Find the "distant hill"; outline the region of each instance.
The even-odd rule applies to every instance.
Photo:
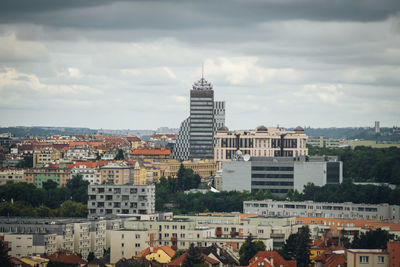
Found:
[[[314,128],[306,127],[305,132],[308,136],[312,137],[316,137],[323,136],[333,138],[350,140],[359,139],[365,140],[388,141],[400,141],[400,133],[393,133],[393,128],[380,128],[380,134],[375,134],[375,128],[370,127],[346,128]]]

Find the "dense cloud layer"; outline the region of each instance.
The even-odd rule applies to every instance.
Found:
[[[361,126],[372,125],[374,120],[380,120],[383,125],[400,124],[400,2],[396,0],[372,1],[263,0],[173,1],[20,1],[0,1],[0,125],[51,125],[82,126],[96,128],[155,128],[162,126],[178,127],[189,111],[188,95],[192,84],[201,74],[201,64],[205,65],[205,77],[214,84],[216,99],[227,101],[227,125],[231,128],[253,128],[259,124],[291,126],[301,125],[322,126]]]

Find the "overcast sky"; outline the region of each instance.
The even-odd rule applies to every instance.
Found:
[[[154,129],[161,126],[176,127],[189,115],[189,94],[192,84],[201,77],[201,67],[204,62],[205,78],[213,84],[216,100],[226,100],[226,124],[231,129],[254,128],[259,125],[292,127],[296,125],[318,127],[372,126],[377,119],[384,126],[400,125],[400,0],[229,0],[168,1],[46,0],[0,0],[0,126],[32,125],[55,126],[69,126],[118,129]]]

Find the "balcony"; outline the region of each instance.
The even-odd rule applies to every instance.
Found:
[[[172,237],[171,240],[171,242],[177,242],[177,237]]]

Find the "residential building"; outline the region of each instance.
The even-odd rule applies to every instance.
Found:
[[[321,136],[319,137],[309,137],[306,142],[308,146],[309,145],[324,148],[336,148],[340,146],[340,141],[339,139],[331,138]]]
[[[104,184],[102,185],[89,185],[88,190],[88,207],[89,213],[88,218],[102,217],[106,216],[108,217],[119,214],[151,214],[155,212],[155,186],[153,185],[144,186],[140,185],[120,185]]]
[[[90,222],[80,222],[78,223],[74,223],[74,251],[79,254],[82,255],[83,258],[87,258],[91,250],[91,246],[90,227]]]
[[[180,161],[169,159],[171,160],[163,160],[161,161],[155,160],[150,163],[153,168],[160,170],[160,175],[166,177],[176,177],[179,170],[181,164],[183,164],[185,168],[189,168],[193,170],[195,174],[197,174],[203,178],[215,175],[216,167],[215,162],[211,159],[194,160],[190,161],[189,160],[185,161]]]
[[[166,159],[170,158],[170,149],[166,148],[138,148],[131,152],[131,157],[136,160],[141,159]]]
[[[286,216],[309,217],[331,218],[344,219],[360,219],[385,220],[397,223],[400,222],[400,206],[396,205],[382,204],[357,204],[349,202],[341,203],[331,203],[307,201],[298,202],[294,201],[284,201],[262,200],[260,201],[244,201],[243,204],[244,213],[264,215],[267,216]]]
[[[284,196],[290,190],[297,190],[301,192],[307,183],[313,183],[318,186],[322,186],[326,184],[338,184],[342,182],[342,162],[336,157],[319,157],[299,156],[297,157],[249,157],[247,162],[242,159],[227,162],[223,162],[222,175],[222,190],[227,191],[238,190],[243,191],[245,190],[255,192],[259,190],[269,190],[272,194]]]
[[[347,267],[388,267],[389,265],[389,253],[381,249],[348,249],[347,252]]]
[[[286,260],[276,251],[258,251],[255,256],[252,257],[249,261],[249,267],[255,267],[259,266],[270,267],[294,267],[298,266],[296,260]]]
[[[22,169],[1,169],[0,172],[0,186],[9,182],[13,183],[24,182],[24,170]]]
[[[46,164],[50,163],[54,163],[62,158],[62,152],[52,147],[48,146],[44,147],[42,147],[38,149],[35,149],[33,155],[33,166],[34,168],[43,166]]]
[[[96,167],[89,166],[94,164],[90,164],[85,165],[81,164],[82,165],[76,166],[71,169],[71,176],[80,175],[81,175],[83,180],[87,181],[91,184],[94,184],[95,182],[95,177],[98,172]],[[100,183],[100,180],[98,179],[97,183]]]
[[[254,157],[295,157],[308,155],[308,150],[306,147],[307,136],[305,133],[303,128],[297,126],[292,132],[280,127],[276,128],[268,128],[264,126],[259,126],[254,130],[230,132],[228,128],[225,126],[219,129],[215,136],[214,160],[217,162],[217,167],[219,170],[222,166],[222,162],[231,161],[234,157],[237,150],[241,151],[243,155],[249,154],[247,155]]]
[[[400,266],[400,242],[388,242],[387,245],[387,250],[390,256],[389,261],[389,266],[392,267],[396,267]]]
[[[151,261],[155,261],[159,263],[165,264],[170,262],[172,258],[175,254],[175,250],[170,247],[166,246],[162,246],[158,247],[149,247],[140,252],[136,257],[136,258],[140,258],[145,257],[146,260]]]
[[[101,167],[100,168],[100,184],[104,183],[120,185],[129,184],[127,183],[133,184],[134,180],[134,167],[128,165],[122,162],[119,163],[113,162],[110,163]],[[97,183],[97,177],[95,182]]]
[[[60,165],[50,165],[50,166],[42,168],[24,169],[24,181],[27,183],[33,183],[37,187],[42,188],[42,183],[51,180],[57,183],[60,187],[66,186],[67,182],[71,179],[71,169],[59,166]]]
[[[30,257],[32,256],[47,253],[45,254],[50,254],[54,253],[57,249],[56,238],[56,234],[26,234],[8,233],[4,233],[4,241],[9,243],[9,250],[8,254],[13,257],[21,258],[22,257]]]

